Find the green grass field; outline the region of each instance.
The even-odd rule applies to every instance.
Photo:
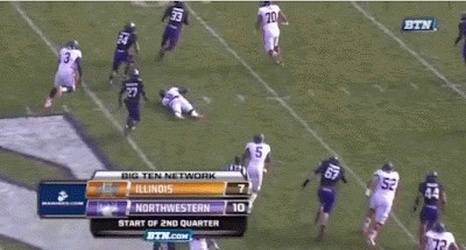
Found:
[[[401,176],[401,194],[394,208],[399,224],[391,218],[380,238],[380,245],[387,250],[415,249],[415,243],[401,225],[417,238],[418,217],[410,213],[418,184],[430,169],[436,170],[445,184],[449,200],[443,219],[450,230],[460,239],[466,240],[464,222],[466,201],[463,193],[465,174],[461,168],[466,159],[466,121],[465,98],[446,85],[453,84],[464,94],[466,74],[459,47],[453,47],[460,13],[466,8],[465,3],[359,3],[361,7],[392,32],[448,80],[447,84],[349,3],[285,2],[279,4],[289,19],[291,25],[281,29],[281,44],[286,67],[271,66],[264,54],[260,35],[252,33],[258,6],[256,2],[221,3],[190,3],[196,14],[228,44],[228,49],[195,16],[191,16],[191,25],[184,29],[181,43],[177,51],[159,63],[155,59],[164,26],[158,22],[164,9],[151,2],[149,7],[137,6],[129,2],[109,3],[44,2],[40,3],[20,3],[21,8],[55,46],[75,38],[80,42],[84,61],[84,81],[110,111],[116,104],[117,90],[106,82],[110,70],[116,32],[129,20],[137,23],[142,55],[137,57],[150,101],[145,105],[141,124],[131,137],[159,170],[217,170],[241,153],[246,142],[257,132],[264,133],[273,153],[273,171],[267,175],[244,238],[221,240],[222,249],[366,249],[366,244],[358,232],[364,216],[367,202],[360,181],[368,181],[375,169],[388,159],[394,163]],[[26,115],[26,105],[36,114],[43,114],[42,106],[54,78],[56,57],[10,3],[0,3],[0,13],[3,23],[0,27],[0,50],[2,81],[1,116]],[[66,105],[116,166],[122,169],[148,170],[147,166],[81,87],[76,93],[60,99],[53,112],[63,112],[62,105]],[[299,186],[310,170],[321,160],[336,151],[353,174],[348,174],[349,184],[340,187],[338,204],[331,218],[328,238],[319,244],[310,240],[316,233],[312,222],[316,207],[315,183],[303,192]],[[200,121],[176,121],[159,107],[157,94],[160,87],[179,83],[191,89],[188,97],[208,119]],[[1,153],[1,174],[32,185],[42,179],[60,178],[60,174],[41,165]],[[439,19],[439,31],[431,33],[400,33],[402,18],[432,16]],[[9,241],[0,242],[4,249],[26,249],[23,245]],[[119,123],[124,124],[125,112],[111,113]],[[227,49],[237,52],[238,59]]]

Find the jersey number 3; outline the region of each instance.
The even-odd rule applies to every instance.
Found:
[[[68,63],[70,60],[70,53],[68,52],[66,52],[64,58],[63,62],[66,63]]]

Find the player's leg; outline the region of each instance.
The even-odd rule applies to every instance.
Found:
[[[189,114],[191,117],[198,118],[202,118],[203,116],[197,112],[194,108],[189,102],[187,99],[180,95],[179,100],[181,106],[182,112]]]
[[[113,80],[114,78],[118,73],[119,68],[122,63],[124,59],[124,57],[123,53],[115,52],[114,55],[114,57],[112,65],[112,70],[109,77],[109,83],[112,84],[113,84]]]
[[[277,54],[274,49],[274,37],[270,35],[264,34],[263,40],[264,44],[264,48],[268,55],[271,60],[276,63],[276,60]]]
[[[44,104],[44,108],[48,108],[52,106],[53,99],[58,95],[59,97],[61,94],[61,93],[60,89],[62,84],[64,84],[63,75],[61,72],[57,72],[55,76],[54,85],[50,91],[48,95]]]
[[[282,59],[281,50],[279,46],[279,36],[275,36],[273,41],[274,45],[274,50],[276,53],[276,58],[275,62],[278,64],[282,64]]]
[[[263,176],[263,172],[258,169],[258,167],[254,166],[248,166],[247,169],[248,175],[251,182],[252,186],[251,190],[252,192],[250,199],[250,205],[249,209],[252,210],[253,204],[257,198],[259,192],[260,192],[262,181]]]
[[[372,228],[372,224],[374,220],[375,215],[377,208],[377,204],[378,200],[377,197],[371,197],[370,201],[369,202],[369,208],[365,219],[363,223],[362,232],[365,236],[368,233],[370,228]]]
[[[387,201],[385,201],[380,203],[377,209],[375,216],[375,224],[373,228],[368,234],[368,241],[369,245],[374,246],[376,245],[376,241],[378,236],[381,232],[386,221],[389,216],[392,205],[392,203]]]
[[[125,129],[125,135],[129,133],[130,131],[135,129],[140,120],[140,113],[139,106],[137,103],[133,103],[125,102],[126,108],[127,106],[128,115],[126,124]]]
[[[335,194],[334,190],[329,189],[325,188],[320,188],[319,191],[319,201],[321,205],[322,209],[321,213],[320,214],[318,222],[319,230],[318,239],[322,238],[326,230],[328,223],[330,212],[332,211],[335,201]]]
[[[127,55],[126,57],[125,64],[125,68],[124,73],[126,77],[130,77],[129,76],[131,73],[132,71],[133,73],[136,66],[135,64],[136,62],[133,55]]]
[[[181,101],[180,103],[179,98],[175,98],[177,99],[172,99],[169,104],[170,107],[176,118],[183,119],[185,118],[183,116],[182,113]]]
[[[439,212],[437,207],[435,207],[423,206],[423,207],[420,213],[419,237],[419,244],[421,243],[423,239],[425,234],[429,229],[429,228],[437,222],[439,218]]]
[[[163,58],[165,54],[166,50],[167,43],[170,41],[170,29],[168,26],[167,29],[166,27],[162,36],[161,44],[158,57],[159,60]]]

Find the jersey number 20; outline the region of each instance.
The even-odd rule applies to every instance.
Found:
[[[275,12],[268,12],[264,15],[266,16],[266,20],[268,24],[271,23],[275,23],[277,20],[277,13]]]

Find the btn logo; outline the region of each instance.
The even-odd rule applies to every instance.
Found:
[[[437,31],[438,19],[434,18],[405,18],[402,23],[402,32],[428,32]]]
[[[191,230],[168,230],[158,229],[156,230],[146,230],[144,234],[144,240],[149,241],[158,242],[171,243],[188,242],[192,241],[193,237],[193,231]]]

